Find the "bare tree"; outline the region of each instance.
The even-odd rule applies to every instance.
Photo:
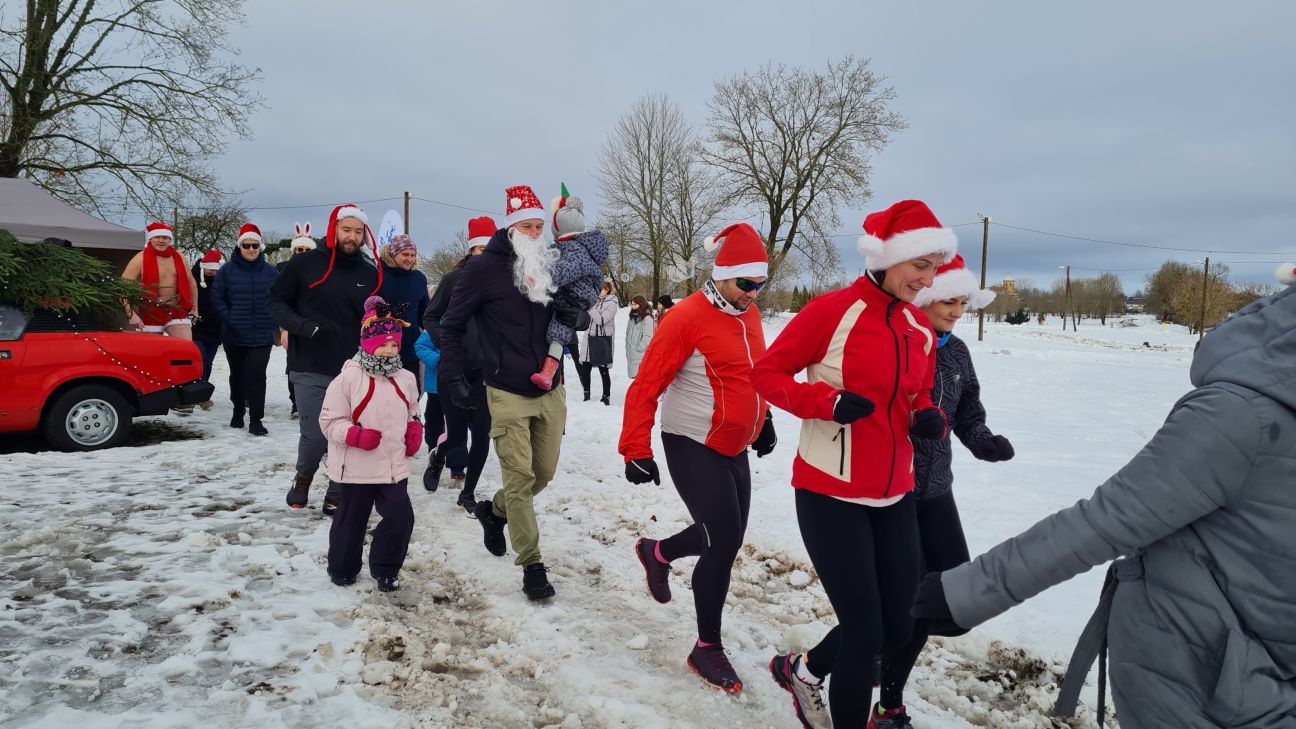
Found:
[[[241,226],[248,220],[247,211],[241,205],[227,202],[187,211],[175,223],[175,246],[186,253],[201,253],[210,248],[219,248],[228,255],[233,252]],[[268,246],[278,240],[263,232],[263,242]]]
[[[421,256],[417,268],[424,273],[430,285],[434,286],[438,285],[441,279],[461,261],[468,251],[468,239],[466,230],[458,230],[452,240],[442,242],[435,247],[430,255],[425,257]]]
[[[718,83],[709,106],[710,145],[706,159],[724,173],[731,203],[751,206],[767,223],[766,244],[773,275],[791,251],[797,248],[814,263],[836,253],[826,233],[838,227],[837,206],[862,203],[870,198],[870,156],[884,147],[906,122],[888,108],[896,93],[869,69],[869,60],[847,57],[819,72],[773,64]]]
[[[0,177],[27,177],[59,197],[107,217],[119,217],[131,209],[142,209],[159,217],[180,199],[219,199],[221,189],[207,162],[224,151],[229,134],[246,137],[245,109],[262,101],[248,89],[260,73],[230,61],[237,53],[226,43],[225,28],[243,20],[242,0],[28,0],[14,22],[0,22]]]
[[[669,170],[666,188],[665,222],[668,235],[666,242],[675,272],[672,283],[683,283],[685,295],[693,292],[700,284],[699,280],[715,254],[706,251],[702,241],[707,235],[717,233],[718,219],[726,207],[725,199],[719,188],[718,174],[702,162],[702,145],[696,138],[693,130],[689,127],[687,143],[679,147],[679,156]]]
[[[654,299],[659,296],[663,275],[672,258],[671,241],[679,226],[689,227],[696,222],[695,216],[687,220],[680,210],[684,203],[672,204],[672,195],[679,195],[682,188],[694,191],[696,178],[691,171],[680,172],[681,161],[689,158],[693,135],[681,109],[664,95],[648,95],[638,99],[619,120],[600,151],[597,175],[609,217],[628,225],[625,245],[646,264],[652,274]]]

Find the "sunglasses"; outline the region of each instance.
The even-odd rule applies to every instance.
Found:
[[[247,250],[256,250],[261,247],[261,243],[241,243],[240,245],[242,249]]]
[[[761,282],[757,282],[744,278],[735,278],[735,285],[741,290],[748,293],[761,291],[769,281]]]

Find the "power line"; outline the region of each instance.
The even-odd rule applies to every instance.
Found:
[[[1052,232],[1006,224],[998,221],[991,221],[992,225],[1044,235],[1088,242],[1129,247],[1197,253],[1219,253],[1249,255],[1296,255],[1296,252],[1274,251],[1237,251],[1221,249],[1204,249],[1175,247],[1150,244],[1123,242],[1099,239]]]
[[[473,212],[478,212],[490,215],[498,214],[498,211],[489,211],[436,200],[414,196],[411,196],[410,200],[416,200],[443,206],[455,208]]]

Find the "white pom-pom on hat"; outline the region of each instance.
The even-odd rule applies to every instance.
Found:
[[[704,239],[703,243],[705,250],[709,252],[714,251],[719,245],[716,236],[708,236]]]
[[[517,197],[510,198],[510,209],[515,210],[521,207],[522,203],[521,199]]]
[[[1290,263],[1283,263],[1278,266],[1275,273],[1278,281],[1284,285],[1291,285],[1296,282],[1296,264]]]

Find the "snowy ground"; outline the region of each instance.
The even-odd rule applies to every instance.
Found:
[[[410,487],[418,520],[401,592],[381,595],[367,578],[350,590],[331,587],[322,568],[328,527],[316,508],[290,512],[282,502],[294,463],[296,422],[289,421],[282,352],[277,349],[271,365],[269,438],[229,429],[223,355],[216,360],[217,409],[183,419],[207,438],[77,456],[47,452],[0,456],[0,727],[394,727],[795,727],[788,699],[768,678],[765,667],[773,652],[810,646],[834,622],[800,543],[788,480],[797,425],[785,412],[775,415],[783,441],[772,457],[753,461],[754,499],[747,546],[739,557],[724,635],[747,689],[737,698],[708,690],[683,665],[694,631],[686,562],[676,565],[675,601],[662,607],[647,597],[631,547],[637,535],[664,536],[685,525],[686,512],[670,486],[629,486],[615,449],[626,377],[620,360],[613,371],[613,407],[580,402],[578,386],[569,390],[569,423],[557,482],[539,498],[544,554],[559,596],[548,605],[529,605],[520,592],[520,569],[482,549],[480,527],[452,506],[455,493]],[[1079,334],[1061,332],[1060,319],[1043,325],[989,325],[985,342],[975,342],[975,321],[960,330],[973,349],[992,428],[1012,438],[1019,456],[1006,464],[982,464],[956,447],[956,491],[974,555],[1086,495],[1144,444],[1188,385],[1187,368],[1195,338],[1144,319],[1133,329],[1082,325]],[[1087,710],[1071,725],[1047,718],[1056,680],[1098,595],[1100,569],[1046,593],[962,639],[934,641],[915,672],[907,702],[918,727],[1023,727],[1094,726]],[[490,495],[498,485],[498,464],[492,456],[478,492]]]

